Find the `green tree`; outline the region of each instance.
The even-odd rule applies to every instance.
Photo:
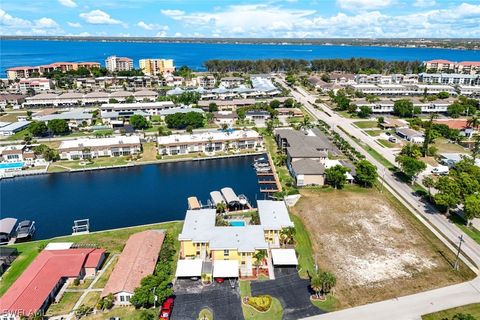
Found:
[[[416,111],[412,102],[410,99],[402,99],[395,101],[394,104],[393,114],[400,117],[407,117],[409,118],[414,116],[416,112]]]
[[[318,273],[317,273],[313,275],[310,280],[310,286],[315,293],[316,296],[319,297],[322,290],[322,286],[323,282]]]
[[[322,293],[327,295],[336,284],[336,277],[333,273],[326,271],[325,272],[321,272],[319,275],[322,285]]]
[[[441,99],[446,99],[450,97],[450,94],[448,92],[442,91],[443,92],[439,92],[437,95],[438,98]]]
[[[458,313],[452,317],[452,320],[477,320],[477,318],[470,314]],[[444,320],[446,319],[441,319]]]
[[[219,110],[219,109],[216,103],[212,102],[213,103],[210,103],[208,108],[208,112],[215,112]]]
[[[204,123],[204,116],[200,113],[191,111],[187,113],[180,113],[170,114],[165,117],[165,122],[169,128],[181,129],[185,129],[189,125],[194,128],[198,128],[203,127]]]
[[[412,157],[404,155],[400,155],[396,157],[396,161],[397,161],[402,171],[405,175],[409,181],[413,182],[417,175],[421,172],[426,169],[426,164],[423,162]]]
[[[187,133],[192,134],[193,134],[193,127],[192,125],[188,125],[185,130],[186,130]]]
[[[402,155],[417,159],[422,156],[421,148],[417,145],[412,143],[406,143],[402,148],[400,152],[400,155]]]
[[[377,171],[377,169],[373,164],[366,160],[361,160],[356,163],[355,168],[356,166],[356,177],[357,181],[365,187],[371,187],[375,182],[378,176]]]
[[[258,276],[258,271],[259,267],[263,264],[264,259],[267,257],[267,253],[266,250],[257,250],[253,256],[254,260],[254,264],[256,268],[256,272]]]
[[[430,201],[432,201],[432,197],[431,188],[435,186],[435,182],[432,177],[428,176],[427,176],[422,180],[422,184],[428,189],[428,193]]]
[[[473,128],[474,129],[478,129],[480,126],[480,119],[477,115],[473,115],[472,117],[468,119],[467,124],[469,126]]]
[[[369,118],[372,113],[372,109],[368,106],[361,106],[357,114],[360,118]]]
[[[480,194],[474,194],[467,196],[465,199],[464,212],[464,216],[468,221],[474,218],[476,218],[480,217]]]
[[[47,125],[43,122],[38,121],[34,121],[28,125],[28,130],[33,136],[38,137],[42,137],[48,134],[48,129]]]
[[[156,319],[156,314],[154,310],[142,310],[139,316],[139,320],[152,320]]]
[[[273,99],[275,100],[270,101],[269,106],[273,109],[279,108],[281,104],[279,100]]]
[[[471,152],[472,157],[474,161],[475,161],[480,154],[480,134],[479,134],[474,137],[474,141],[473,146]]]
[[[342,189],[346,182],[346,175],[345,175],[348,171],[349,170],[345,167],[340,165],[336,165],[336,166],[329,168],[325,170],[325,176],[327,181],[330,185],[334,186],[335,189]]]
[[[459,116],[465,112],[465,106],[458,102],[454,102],[454,103],[447,107],[447,113],[450,117],[454,118],[458,118]]]
[[[282,244],[285,245],[289,244],[293,244],[294,240],[294,237],[296,233],[296,231],[294,227],[285,227],[287,228],[282,228],[282,230],[280,232],[280,239]]]
[[[149,124],[145,117],[141,115],[132,115],[129,120],[130,125],[136,130],[143,130],[148,128],[149,126]]]
[[[439,191],[434,196],[435,203],[446,208],[446,213],[449,213],[450,209],[454,207],[461,202],[461,192],[460,187],[456,180],[450,177],[446,176],[447,177],[440,177],[435,184],[435,188]]]
[[[65,135],[70,133],[70,129],[66,120],[62,119],[54,119],[49,121],[47,126],[49,131],[54,135]]]

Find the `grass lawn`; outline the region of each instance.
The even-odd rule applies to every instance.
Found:
[[[459,313],[465,314],[469,314],[476,318],[476,319],[480,319],[480,304],[476,303],[478,304],[472,304],[445,310],[425,315],[422,316],[422,320],[448,320],[452,319],[453,316]]]
[[[377,137],[375,136],[380,136],[381,133],[383,133],[383,130],[364,130],[364,132],[371,136]]]
[[[20,112],[18,113],[7,113],[1,116],[0,117],[0,122],[16,122],[17,120],[17,116],[22,116],[26,115],[26,112]]]
[[[294,223],[295,227],[295,238],[296,246],[295,246],[298,257],[298,263],[299,273],[300,277],[304,278],[308,278],[308,274],[313,274],[315,271],[315,262],[314,264],[312,245],[310,237],[301,219],[296,215],[291,214],[290,217]]]
[[[448,142],[448,140],[443,138],[437,138],[436,140],[435,138],[435,143],[433,144],[437,149],[438,147],[438,153],[469,153],[468,150],[457,144]]]
[[[297,117],[289,117],[288,116],[287,121],[289,124],[300,123],[302,120],[303,122],[303,117],[295,116]]]
[[[375,159],[387,168],[387,169],[392,170],[396,168],[395,166],[386,159],[379,153],[375,150],[362,142],[358,141],[359,145],[366,151]]]
[[[199,314],[198,319],[199,320],[213,320],[213,316],[212,312],[208,309],[202,309]]]
[[[73,282],[67,287],[70,289],[84,289],[88,288],[88,287],[93,281],[93,279],[91,278],[87,279],[86,279],[83,281],[77,286],[73,284]]]
[[[273,297],[272,298],[272,304],[270,309],[266,312],[262,312],[256,311],[253,307],[245,306],[242,302],[242,308],[244,316],[246,320],[269,320],[282,319],[283,315],[283,308],[279,300]],[[251,296],[250,281],[240,281],[240,293],[242,297],[247,296]]]
[[[78,300],[82,294],[82,292],[65,292],[64,294],[58,303],[53,303],[48,309],[46,313],[47,316],[50,316],[67,314],[72,311],[73,308],[75,304]]]
[[[333,295],[329,294],[328,293],[327,298],[325,301],[312,301],[312,304],[324,311],[332,312],[338,309],[338,301]]]
[[[378,126],[378,122],[376,121],[357,121],[353,123],[358,127],[362,129],[373,128],[377,128]]]
[[[356,114],[349,113],[348,111],[335,111],[336,113],[345,118],[353,119],[358,118],[356,115]]]
[[[156,160],[157,152],[156,147],[156,143],[154,142],[145,142],[147,143],[143,143],[142,148],[143,146],[143,150],[141,159],[138,161],[152,161]]]
[[[377,141],[382,145],[388,148],[393,148],[397,146],[397,145],[385,139],[378,139]]]
[[[118,257],[113,257],[109,259],[113,259],[116,261],[112,261],[105,271],[93,286],[93,288],[98,289],[104,288],[116,264],[118,260]],[[108,263],[108,260],[107,262],[104,263]]]
[[[8,137],[6,140],[12,141],[17,140],[23,140],[26,134],[29,133],[28,129],[24,129]]]
[[[65,160],[52,163],[49,168],[49,172],[52,172],[52,170],[57,170],[58,168],[62,168],[61,172],[67,170],[61,167],[65,167],[71,169],[80,169],[100,167],[110,167],[115,166],[124,165],[128,163],[125,157],[101,157],[99,158],[92,159],[92,163],[89,163],[85,165],[81,165],[80,163],[87,163],[87,160],[77,160],[71,161]]]
[[[24,243],[13,245],[19,252],[19,256],[15,259],[10,267],[2,277],[0,284],[0,296],[4,294],[6,291],[28,266],[38,254],[41,249],[49,242],[73,242],[79,244],[95,244],[111,253],[117,253],[121,252],[128,238],[131,234],[150,229],[164,229],[171,233],[176,240],[182,226],[182,222],[169,222],[167,223],[162,223],[114,230],[110,231],[97,232],[88,234],[71,236],[59,237],[52,240],[43,240]]]
[[[97,304],[97,303],[100,299],[100,292],[90,291],[92,292],[87,293],[83,301],[83,305],[85,305],[94,308]]]
[[[472,226],[467,226],[462,218],[455,214],[451,214],[449,218],[451,222],[452,222],[463,231],[470,237],[478,243],[480,244],[480,231],[475,228]]]
[[[141,318],[142,313],[146,312],[153,313],[157,314],[157,311],[151,310],[138,310],[133,307],[118,307],[106,312],[100,312],[95,315],[90,315],[81,319],[96,320],[101,320],[113,318],[117,317],[123,320],[137,320]],[[158,317],[154,317],[154,319],[156,318]],[[148,319],[150,318],[145,318]]]

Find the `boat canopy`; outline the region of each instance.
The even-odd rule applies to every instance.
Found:
[[[17,219],[13,218],[4,218],[0,220],[0,234],[5,234],[10,235],[13,231],[17,222]]]
[[[197,198],[193,196],[187,199],[188,203],[188,206],[190,210],[196,210],[201,208],[200,204]]]
[[[238,197],[235,193],[232,188],[228,187],[226,187],[221,189],[221,193],[222,193],[227,203],[230,205],[237,203],[241,202],[240,201]]]
[[[211,194],[210,195],[211,199],[215,206],[219,204],[220,203],[225,203],[225,200],[221,193],[218,191],[213,191],[209,193]]]

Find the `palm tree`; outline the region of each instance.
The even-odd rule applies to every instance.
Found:
[[[473,128],[473,129],[477,129],[480,125],[480,118],[478,116],[474,115],[467,121],[467,125]]]
[[[288,228],[283,228],[280,232],[280,238],[283,245],[290,244],[288,243],[293,243],[294,239],[294,236],[296,232],[294,227],[286,227]]]
[[[216,205],[216,209],[217,213],[221,213],[225,212],[226,208],[226,206],[225,202],[221,202]]]
[[[310,129],[312,126],[312,124],[309,117],[306,114],[303,119],[300,125],[300,128],[304,130]]]
[[[315,293],[316,296],[319,297],[319,294],[322,289],[322,283],[321,279],[318,274],[315,274],[310,280],[310,286]]]
[[[336,284],[336,276],[332,273],[327,271],[325,272],[321,272],[319,276],[321,281],[322,293],[327,295]]]
[[[256,268],[256,273],[258,277],[258,271],[260,266],[263,265],[263,262],[266,257],[267,257],[267,253],[266,250],[258,250],[253,256],[254,260],[255,258],[254,264]]]

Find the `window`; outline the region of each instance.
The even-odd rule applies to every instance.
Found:
[[[124,298],[125,299],[123,295],[120,296],[120,301],[123,302],[124,302]]]
[[[224,250],[224,256],[229,256],[229,250]]]
[[[130,296],[126,296],[126,301],[129,302],[130,300]]]

